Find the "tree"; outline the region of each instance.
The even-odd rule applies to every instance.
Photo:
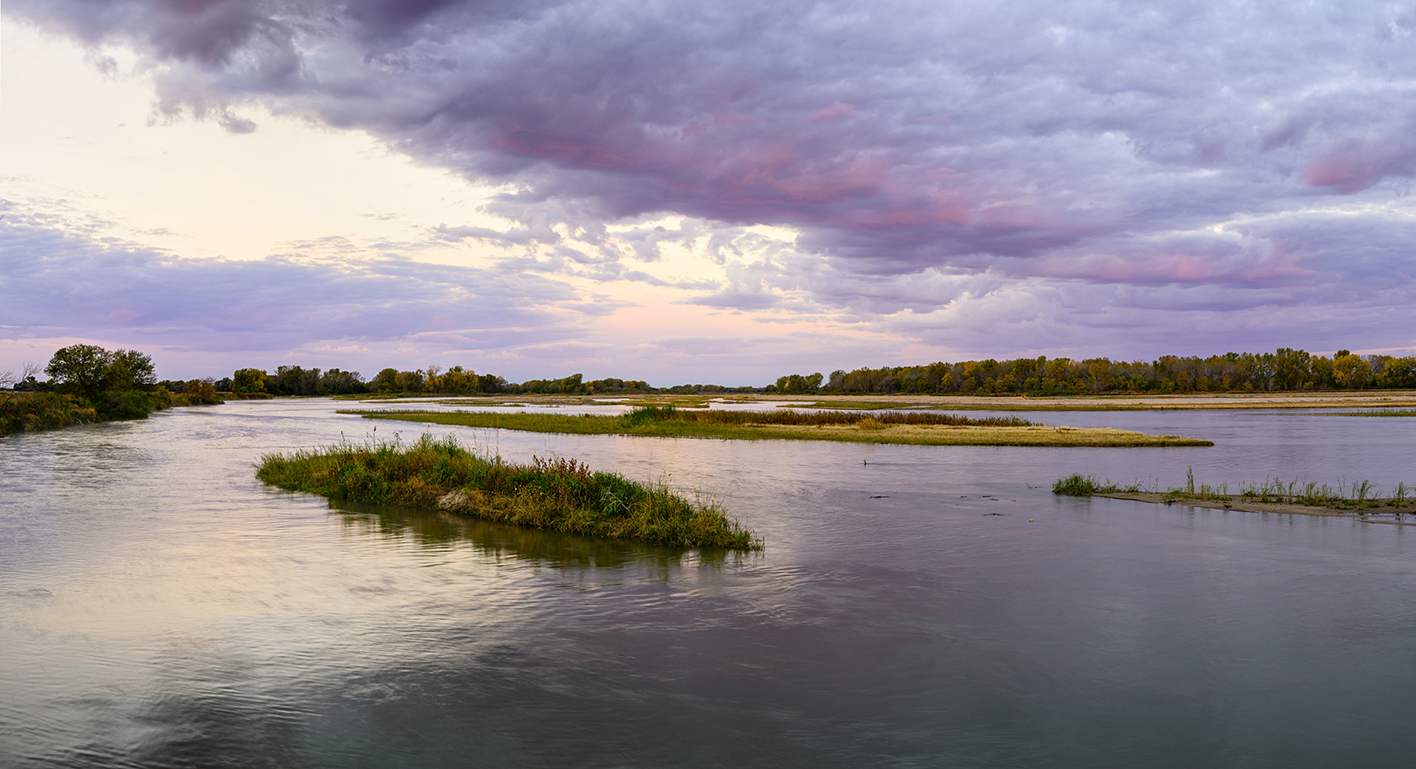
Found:
[[[1333,361],[1334,378],[1339,386],[1351,389],[1359,389],[1365,386],[1371,372],[1370,364],[1359,356],[1350,354],[1339,354]]]
[[[1385,361],[1379,380],[1383,386],[1391,388],[1411,388],[1416,387],[1416,356],[1407,356],[1399,358],[1391,358]]]
[[[776,391],[791,394],[804,394],[817,392],[820,388],[824,377],[820,372],[807,376],[796,374],[780,377],[776,382]]]
[[[370,385],[375,391],[382,392],[390,392],[395,390],[398,386],[397,380],[399,372],[393,368],[385,368],[378,373],[370,383]]]
[[[32,389],[35,382],[35,377],[41,370],[37,364],[26,362],[19,373],[9,370],[0,373],[0,390],[8,389],[13,390],[0,401],[0,409],[5,409],[16,396],[13,391],[17,390]]]
[[[397,372],[395,376],[395,384],[397,392],[408,393],[417,393],[422,392],[425,388],[425,378],[423,372],[415,369],[411,371]]]
[[[62,348],[56,352],[45,369],[45,373],[62,384],[86,395],[92,395],[101,391],[112,357],[109,352],[98,346],[80,344]]]
[[[1310,373],[1310,365],[1309,356],[1305,351],[1286,348],[1278,348],[1275,354],[1274,379],[1274,388],[1281,390],[1299,389]]]
[[[26,383],[33,381],[34,377],[43,370],[37,364],[26,362],[19,373],[9,370],[0,373],[0,390],[7,389],[23,389]]]
[[[280,394],[296,396],[308,396],[317,394],[320,380],[320,370],[316,368],[306,370],[299,366],[278,366],[275,378],[275,390]]]
[[[318,390],[322,393],[347,394],[346,393],[362,392],[366,390],[361,375],[356,371],[342,371],[336,367],[325,372],[321,376]]]
[[[135,350],[119,349],[113,355],[104,389],[125,391],[135,389],[151,389],[156,383],[155,368],[150,356]]]
[[[89,397],[104,391],[125,391],[149,387],[157,382],[151,357],[135,350],[119,350],[112,352],[97,346],[80,344],[62,348],[56,352],[45,369],[46,373],[67,388]]]
[[[266,371],[260,369],[252,368],[244,368],[234,372],[231,382],[232,393],[259,393],[265,390]]]

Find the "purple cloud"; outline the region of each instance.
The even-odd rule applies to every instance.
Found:
[[[691,302],[709,306],[835,312],[932,311],[954,302],[957,286],[933,295],[898,277],[970,276],[1005,293],[1008,280],[1117,288],[1110,301],[1144,288],[1159,306],[1207,285],[1217,307],[1287,290],[1334,316],[1360,315],[1373,287],[1386,298],[1412,273],[1404,197],[1416,160],[1408,137],[1416,108],[1409,79],[1396,76],[1416,66],[1411,13],[1373,4],[1170,4],[1138,6],[1088,0],[991,5],[835,2],[610,4],[580,0],[527,3],[367,0],[12,0],[3,11],[91,44],[126,43],[163,68],[156,79],[160,110],[213,118],[235,132],[255,128],[239,114],[246,103],[314,117],[333,127],[366,129],[419,160],[513,187],[490,210],[521,224],[507,233],[451,224],[436,235],[542,251],[506,269],[592,269],[607,279],[647,279],[644,273],[612,265],[621,255],[588,255],[560,243],[559,225],[606,243],[605,223],[667,213],[700,220],[718,245],[737,227],[767,223],[798,229],[793,255],[751,281],[745,272]],[[641,233],[622,256],[652,262],[659,241]],[[1041,302],[1064,326],[1077,316],[1066,304]]]
[[[458,338],[461,350],[494,350],[525,343],[582,337],[567,314],[590,318],[612,311],[610,306],[582,304],[566,285],[533,275],[425,264],[390,258],[335,262],[277,257],[254,261],[193,260],[61,232],[32,222],[11,210],[0,228],[0,286],[9,298],[0,308],[0,327],[25,328],[29,335],[118,337],[172,346],[263,353],[283,352],[323,340],[354,341],[366,344],[398,342],[423,333]]]

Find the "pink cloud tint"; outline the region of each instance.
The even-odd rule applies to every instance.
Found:
[[[807,123],[826,123],[857,119],[861,116],[856,113],[854,105],[837,101],[828,107],[818,110],[808,118]]]
[[[1383,143],[1366,140],[1352,140],[1333,148],[1311,161],[1301,174],[1309,186],[1330,188],[1346,194],[1354,194],[1368,188],[1388,175],[1409,173],[1413,157],[1413,151],[1403,144],[1394,142]]]

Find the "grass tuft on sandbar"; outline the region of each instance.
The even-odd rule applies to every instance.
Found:
[[[1333,412],[1328,415],[1335,416],[1376,417],[1416,417],[1416,409],[1377,409],[1375,410],[1345,412]]]
[[[607,434],[653,437],[682,437],[745,440],[781,439],[929,445],[1141,447],[1145,446],[1211,446],[1210,441],[1171,436],[1156,436],[1106,428],[1077,428],[1036,425],[1016,417],[973,418],[949,414],[909,412],[774,411],[687,411],[668,406],[648,405],[619,416],[550,414],[539,412],[492,412],[395,410],[339,412],[369,418],[499,429],[579,434]]]
[[[1053,482],[1053,494],[1076,496],[1099,496],[1169,504],[1182,503],[1213,508],[1232,509],[1239,506],[1259,511],[1365,516],[1389,514],[1397,521],[1402,521],[1404,516],[1416,514],[1416,486],[1399,483],[1384,497],[1380,488],[1366,480],[1352,483],[1340,480],[1336,487],[1311,481],[1290,481],[1286,483],[1273,477],[1260,482],[1240,483],[1236,491],[1231,492],[1228,482],[1215,486],[1195,482],[1193,471],[1188,470],[1186,484],[1161,491],[1158,485],[1149,489],[1138,483],[1123,485],[1089,475],[1073,474]]]
[[[672,546],[750,550],[762,549],[761,539],[724,514],[716,501],[690,501],[672,492],[664,483],[640,484],[613,473],[593,472],[575,459],[534,457],[530,466],[475,455],[450,437],[440,441],[426,435],[411,445],[382,441],[354,444],[346,442],[314,450],[262,456],[256,475],[264,482],[287,490],[314,493],[334,500],[431,508],[498,521],[601,538],[630,539]]]

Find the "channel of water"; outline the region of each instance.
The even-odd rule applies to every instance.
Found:
[[[173,410],[143,420],[0,438],[0,764],[7,767],[774,766],[1264,767],[1407,766],[1416,676],[1416,527],[1052,496],[1050,482],[1072,472],[1173,485],[1192,467],[1199,481],[1236,483],[1272,477],[1416,484],[1416,431],[1411,420],[1242,411],[1055,413],[1024,416],[1053,424],[1094,425],[1213,438],[1213,449],[1038,449],[653,439],[486,431],[360,420],[317,398]],[[767,543],[761,554],[704,553],[584,539],[399,509],[364,509],[266,488],[252,475],[261,453],[366,438],[377,425],[379,438],[450,434],[513,461],[554,454],[719,498]]]

